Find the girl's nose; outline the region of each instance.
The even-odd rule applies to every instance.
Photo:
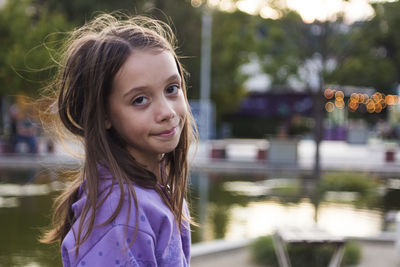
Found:
[[[167,99],[162,99],[159,104],[158,109],[157,116],[156,118],[157,122],[162,122],[174,118],[176,114],[172,103]]]

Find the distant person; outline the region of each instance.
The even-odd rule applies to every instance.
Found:
[[[28,110],[18,121],[17,119],[16,128],[16,135],[15,148],[16,152],[21,152],[36,153],[37,151],[37,140],[38,128],[36,120],[33,117],[31,111]],[[18,151],[18,146],[22,144],[26,144],[28,149],[27,151]]]
[[[66,189],[63,195],[58,199],[53,221],[53,228],[43,236],[42,242],[49,243],[61,241],[62,261],[64,266],[190,266],[190,217],[185,199],[188,176],[188,149],[194,137],[192,124],[193,120],[187,100],[183,69],[174,51],[172,32],[168,25],[156,20],[140,17],[118,19],[109,15],[101,15],[73,33],[66,54],[59,78],[60,85],[57,101],[59,118],[64,126],[74,135],[82,139],[85,152],[84,164],[81,173]]]
[[[8,114],[10,126],[9,144],[10,150],[9,148],[9,152],[15,152],[16,143],[17,135],[18,107],[15,103],[11,105],[8,111]]]
[[[277,135],[277,139],[282,140],[284,140],[288,139],[288,127],[285,125],[281,125],[278,129]]]

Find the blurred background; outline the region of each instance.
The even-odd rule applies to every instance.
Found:
[[[42,245],[36,242],[41,229],[50,223],[52,199],[67,185],[68,172],[80,165],[80,159],[70,154],[81,153],[80,146],[72,142],[62,143],[45,132],[38,118],[35,99],[39,98],[56,70],[58,51],[67,32],[93,18],[97,12],[121,11],[133,14],[149,15],[167,22],[173,27],[179,41],[178,54],[190,75],[188,79],[188,98],[200,131],[200,142],[196,152],[192,151],[193,163],[190,180],[190,199],[193,215],[201,227],[193,228],[193,266],[277,266],[278,260],[274,252],[273,235],[278,228],[288,229],[317,228],[333,236],[344,238],[346,247],[342,263],[359,266],[394,266],[398,263],[400,230],[398,213],[400,209],[400,153],[398,145],[400,134],[400,1],[345,0],[154,0],[150,1],[134,0],[0,0],[0,266],[61,266],[59,247]],[[287,244],[293,266],[327,266],[332,250],[326,252],[305,246],[297,247]]]

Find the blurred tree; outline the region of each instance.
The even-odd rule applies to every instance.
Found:
[[[395,2],[374,4],[376,16],[370,21],[357,22],[351,25],[344,23],[342,14],[337,14],[337,20],[321,22],[317,21],[311,24],[304,23],[296,12],[292,11],[284,12],[284,16],[278,20],[264,20],[259,23],[258,32],[257,52],[264,71],[271,77],[273,86],[287,84],[295,79],[307,86],[305,79],[304,71],[307,71],[307,66],[317,53],[321,61],[324,79],[326,83],[335,84],[373,87],[382,92],[389,93],[400,80],[400,34],[397,29],[400,24],[400,19],[398,15],[400,11],[400,1]]]
[[[373,86],[378,90],[385,93],[392,93],[396,84],[400,82],[400,33],[398,29],[400,25],[400,1],[388,3],[379,3],[373,5],[376,15],[372,20],[363,22],[356,23],[349,32],[347,36],[351,42],[351,46],[346,50],[338,61],[340,68],[336,68],[332,73],[329,78],[339,84],[350,84],[364,86]]]
[[[141,0],[116,0],[112,1],[104,0],[88,0],[84,1],[76,0],[33,0],[39,5],[47,5],[51,10],[64,13],[68,20],[75,25],[81,25],[92,18],[100,12],[109,12],[120,11],[127,14],[134,14],[147,15],[164,21],[171,25],[177,36],[179,48],[177,54],[186,56],[181,61],[190,75],[188,81],[189,88],[188,93],[189,98],[198,98],[199,94],[199,73],[200,65],[201,25],[201,10],[193,8],[189,0],[153,0],[149,1]]]
[[[310,47],[311,41],[307,39],[308,36],[306,24],[304,24],[299,14],[295,12],[288,12],[279,20],[266,19],[259,22],[257,33],[257,53],[260,60],[263,71],[269,75],[271,79],[272,86],[281,85],[286,85],[290,77],[297,76],[298,74],[298,68],[302,65],[303,61],[311,56]]]
[[[187,71],[189,75],[187,82],[188,84],[188,98],[195,99],[199,98],[200,93],[200,61],[201,39],[201,9],[192,8],[191,1],[185,0],[153,0],[153,8],[149,9],[147,12],[151,15],[166,22],[173,27],[178,41],[178,56],[182,56],[181,59],[182,63]]]
[[[41,6],[46,5],[50,10],[60,12],[66,15],[68,21],[73,22],[77,25],[80,25],[94,16],[96,12],[111,12],[116,10],[126,12],[143,12],[143,10],[152,6],[153,1],[137,0],[116,0],[112,1],[104,0],[87,0],[83,1],[79,0],[33,0],[36,4]]]
[[[43,88],[54,68],[51,67],[55,65],[50,56],[49,49],[54,48],[59,45],[60,35],[50,33],[64,31],[70,27],[63,16],[58,13],[50,13],[47,9],[42,6],[32,5],[31,1],[27,0],[14,0],[12,1],[7,1],[0,11],[0,33],[2,37],[0,41],[1,48],[0,53],[0,91],[0,96],[11,94],[24,93],[33,96],[38,95],[38,88]]]
[[[350,26],[344,24],[341,14],[337,14],[337,20],[321,22],[317,21],[311,24],[304,23],[299,14],[294,11],[284,11],[282,19],[274,20],[269,19],[260,21],[258,26],[257,43],[257,53],[261,63],[264,72],[270,76],[273,87],[286,86],[291,83],[296,84],[300,87],[296,89],[308,89],[312,84],[310,77],[318,74],[318,71],[322,71],[323,76],[328,82],[332,81],[326,75],[330,73],[338,66],[337,60],[343,57],[344,53],[351,44],[348,38],[348,33]]]
[[[240,70],[244,63],[249,63],[249,56],[255,48],[255,44],[256,22],[255,18],[244,13],[240,12],[228,13],[215,11],[213,14],[212,53],[211,92],[211,96],[216,106],[217,120],[217,124],[220,120],[222,115],[235,110],[239,102],[246,93],[244,83],[248,77]]]

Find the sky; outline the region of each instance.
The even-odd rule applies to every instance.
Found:
[[[348,2],[343,2],[340,0],[287,0],[287,3],[290,8],[295,10],[299,12],[305,22],[311,22],[315,19],[321,20],[325,20],[330,18],[334,18],[334,14],[343,10],[345,15],[346,20],[350,22],[358,20],[367,19],[373,16],[374,12],[372,8],[366,0],[352,0]]]
[[[233,11],[237,9],[253,15],[259,15],[264,18],[279,18],[279,14],[275,9],[271,8],[271,1],[282,7],[287,7],[297,11],[306,23],[311,23],[315,20],[335,20],[335,14],[343,11],[346,22],[350,23],[361,20],[367,20],[374,16],[374,11],[370,4],[374,2],[392,2],[398,0],[350,0],[346,1],[340,0],[263,0],[240,0],[235,2],[230,0],[207,0],[210,7],[217,7],[226,11]],[[205,0],[192,0],[192,3],[195,7]]]
[[[334,19],[336,13],[342,11],[344,12],[346,21],[353,22],[359,20],[364,20],[373,17],[374,11],[370,4],[372,1],[365,0],[351,0],[347,2],[340,0],[286,0],[288,7],[295,10],[299,12],[305,22],[312,22],[316,19],[320,20],[324,20],[332,18]],[[380,2],[378,1],[373,1],[374,2]]]

